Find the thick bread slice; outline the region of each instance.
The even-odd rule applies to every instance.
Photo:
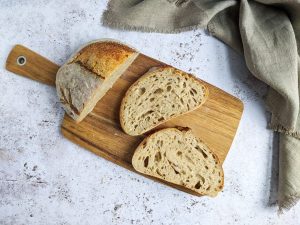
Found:
[[[91,112],[97,103],[105,94],[122,74],[131,64],[138,55],[138,53],[132,48],[111,39],[105,39],[92,42],[84,46],[75,53],[58,71],[56,77],[56,83],[57,93],[64,108],[68,115],[72,117],[76,122],[80,122],[89,112]]]
[[[169,66],[163,66],[165,67],[154,68],[150,69],[147,73],[140,78],[130,87],[122,101],[120,111],[120,122],[122,127],[125,132],[131,135],[140,135],[169,120],[178,116],[196,109],[202,105],[206,101],[208,94],[208,90],[202,81],[189,74]]]
[[[218,192],[222,190],[224,182],[223,170],[220,162],[217,156],[200,140],[192,134],[191,130],[187,128],[180,130],[176,128],[166,128],[155,133],[144,139],[137,148],[133,156],[132,161],[133,166],[138,172],[158,178],[162,179],[168,182],[183,186],[196,192],[202,195],[216,196]]]

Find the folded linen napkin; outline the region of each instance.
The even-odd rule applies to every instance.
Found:
[[[103,16],[103,24],[113,28],[134,30],[150,32],[159,32],[172,33],[192,29],[196,27],[205,28],[214,36],[227,44],[244,56],[247,67],[255,77],[269,85],[269,90],[266,101],[267,106],[272,115],[270,123],[270,128],[280,133],[279,174],[278,201],[280,209],[289,209],[300,199],[300,119],[299,115],[300,69],[300,0],[226,0],[222,1],[214,0],[111,0]]]

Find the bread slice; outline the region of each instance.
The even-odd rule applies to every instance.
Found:
[[[202,105],[206,100],[208,96],[208,90],[202,81],[191,75],[169,66],[163,66],[165,67],[154,68],[150,70],[135,82],[128,90],[122,101],[120,111],[120,122],[123,129],[126,133],[133,136],[142,134],[167,121],[178,116],[196,109]]]
[[[84,46],[75,53],[58,71],[56,77],[56,83],[57,93],[64,108],[68,115],[73,118],[77,122],[79,122],[91,112],[97,103],[113,85],[122,74],[131,64],[138,55],[136,51],[128,46],[111,39],[102,39],[90,43]]]
[[[216,196],[218,192],[222,190],[224,181],[223,169],[218,158],[203,142],[193,135],[191,130],[188,128],[183,129],[171,128],[166,128],[155,133],[144,139],[135,151],[132,160],[132,164],[135,170],[141,173],[165,180],[166,181],[174,184],[183,186],[202,195]]]

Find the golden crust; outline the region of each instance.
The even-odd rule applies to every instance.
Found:
[[[85,47],[78,52],[75,56],[71,63],[78,63],[82,66],[101,77],[104,79],[110,76],[118,67],[118,66],[123,64],[131,55],[136,53],[135,50],[123,44],[111,41],[104,42],[99,42],[93,43]]]

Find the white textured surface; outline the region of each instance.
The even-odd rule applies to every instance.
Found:
[[[152,34],[117,31],[102,27],[100,23],[100,16],[108,1],[82,0],[65,1],[55,0],[0,0],[0,55],[0,188],[0,224],[116,224],[240,224],[300,224],[300,204],[279,217],[275,207],[269,207],[270,200],[273,136],[272,132],[266,129],[267,121],[262,99],[267,88],[252,77],[247,70],[242,59],[223,44],[199,30],[175,34]],[[203,79],[227,91],[243,100],[245,105],[245,111],[235,140],[224,165],[225,175],[225,189],[216,198],[196,197],[185,194],[141,177],[111,163],[71,143],[60,135],[59,128],[63,114],[54,89],[27,79],[11,74],[4,69],[5,60],[13,45],[20,43],[47,57],[58,64],[62,64],[74,50],[86,42],[103,37],[115,38],[127,42],[148,55],[166,62],[179,68],[199,75]]]

